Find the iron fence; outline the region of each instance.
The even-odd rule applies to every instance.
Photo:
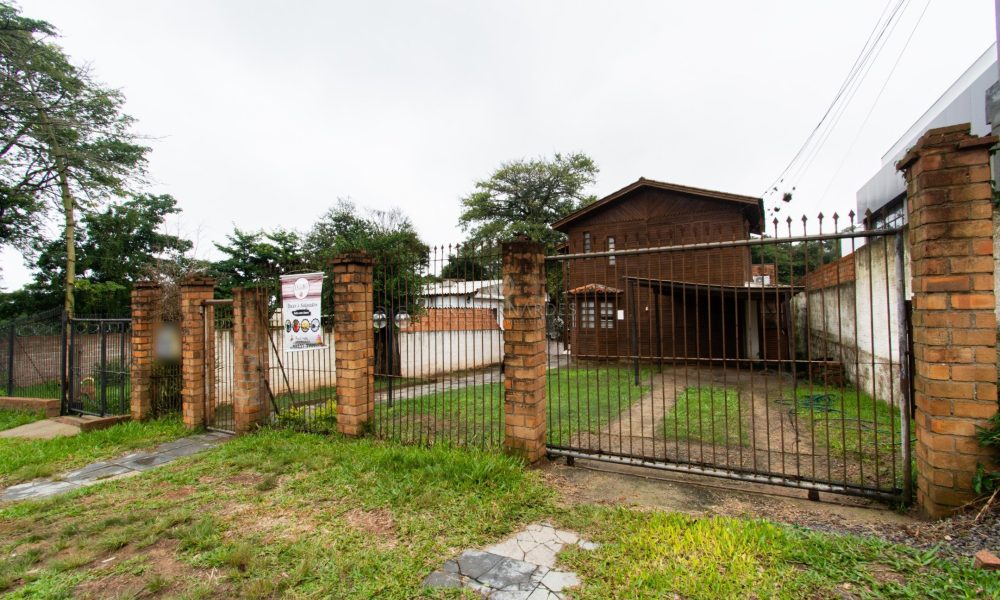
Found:
[[[64,322],[62,309],[53,309],[28,317],[12,320],[0,325],[0,391],[8,396],[58,399],[62,397],[64,354]]]
[[[476,248],[455,245],[432,247],[426,255],[393,255],[374,262],[375,407],[372,431],[379,437],[409,443],[447,443],[484,448],[499,447],[503,441],[503,303],[499,247]]]
[[[70,413],[104,416],[130,414],[131,368],[131,320],[127,318],[74,318],[67,321],[68,333],[66,405]]]
[[[733,230],[728,240],[711,224],[693,224],[664,246],[601,248],[573,253],[548,258],[549,279],[560,281],[548,321],[557,341],[550,343],[548,390],[548,443],[550,454],[583,457],[806,488],[909,500],[912,484],[911,434],[907,369],[908,330],[902,235],[900,229],[859,230],[852,216],[844,230],[835,214],[832,232],[823,233],[823,216],[810,234],[803,218],[801,234],[793,231],[791,218],[761,236],[749,237]]]

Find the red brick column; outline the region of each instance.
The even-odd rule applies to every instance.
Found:
[[[988,152],[997,137],[971,137],[969,124],[929,130],[896,166],[905,173],[907,182],[908,228],[912,269],[916,420],[917,502],[929,517],[945,516],[975,496],[971,483],[978,463],[989,464],[989,453],[977,443],[976,428],[997,412],[996,330],[992,226],[992,191]]]
[[[502,285],[504,300],[504,376],[505,398],[505,449],[524,458],[530,464],[544,457],[546,445],[546,381],[547,361],[545,335],[545,283],[544,250],[541,243],[518,241],[504,244],[502,250]]]
[[[372,260],[362,252],[338,256],[333,262],[334,319],[334,335],[337,405],[337,426],[340,433],[351,436],[362,435],[374,410],[374,350]]]
[[[265,422],[269,413],[268,408],[270,399],[265,381],[268,371],[268,352],[265,321],[267,313],[266,298],[262,290],[235,288],[233,292],[234,387],[233,392],[235,433],[239,434],[251,431],[257,424]]]
[[[163,291],[159,283],[148,281],[141,281],[134,284],[131,296],[131,311],[132,317],[131,336],[130,399],[132,420],[141,420],[150,417],[152,413],[152,392],[151,379],[154,356],[154,340],[155,328],[160,319],[158,312]]]
[[[182,360],[182,412],[184,425],[190,429],[204,427],[206,350],[205,327],[203,309],[203,302],[212,298],[214,294],[215,279],[202,276],[194,276],[186,279],[181,283],[181,338]]]

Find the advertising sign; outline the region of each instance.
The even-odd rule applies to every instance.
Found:
[[[323,273],[311,273],[307,274],[287,275],[281,277],[282,312],[284,334],[284,351],[293,352],[324,348],[325,344],[321,318],[321,297],[323,278]]]

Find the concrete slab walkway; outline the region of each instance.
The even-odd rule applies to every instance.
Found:
[[[162,444],[152,450],[136,452],[114,459],[96,462],[79,469],[51,479],[41,479],[9,487],[0,494],[0,502],[45,498],[95,484],[104,481],[137,474],[170,462],[180,457],[192,455],[219,445],[230,438],[229,433],[209,432],[183,438]]]
[[[574,532],[556,529],[547,523],[531,524],[507,540],[483,550],[466,550],[455,560],[450,560],[424,580],[424,586],[442,588],[469,588],[492,600],[561,600],[564,590],[580,585],[580,580],[575,573],[555,569],[557,554],[567,545],[575,544],[586,550],[595,549],[597,545],[582,539]]]

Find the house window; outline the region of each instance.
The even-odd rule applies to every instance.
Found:
[[[610,252],[614,252],[616,249],[616,245],[615,238],[609,236],[607,239],[607,250]],[[614,255],[610,255],[608,258],[609,265],[614,266],[616,263],[616,258]]]
[[[600,329],[613,329],[615,325],[615,308],[613,300],[603,300],[600,305]]]
[[[592,252],[592,240],[590,232],[584,232],[583,237],[583,242],[584,252],[588,253]]]
[[[591,300],[583,300],[581,303],[581,328],[586,329],[594,329],[595,325],[595,301]]]

